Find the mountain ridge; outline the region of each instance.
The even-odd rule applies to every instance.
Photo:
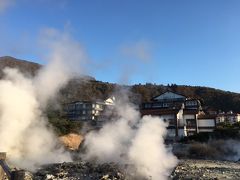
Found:
[[[39,70],[39,69],[43,66],[39,64],[34,62],[29,62],[31,61],[17,59],[13,57],[9,56],[2,56],[4,57],[0,57],[0,78],[4,77],[3,76],[3,69],[7,67],[13,68],[17,68],[21,72],[28,75],[35,76]]]
[[[235,92],[226,91],[209,87],[195,86],[178,85],[174,84],[168,85],[160,85],[149,83],[144,84],[138,84],[126,86],[131,88],[130,99],[133,103],[138,104],[145,102],[151,101],[152,97],[156,96],[168,90],[182,94],[188,97],[196,98],[200,99],[205,108],[210,108],[216,110],[228,111],[232,110],[235,112],[240,112],[240,94]],[[98,81],[94,78],[90,76],[86,76],[92,78],[83,78],[81,77],[72,79],[60,92],[58,99],[60,103],[64,103],[79,100],[88,100],[93,101],[97,99],[104,99],[106,98],[115,92],[117,87],[125,85],[119,85],[115,83],[110,83],[106,82]],[[32,76],[36,75],[39,70],[43,65],[36,63],[24,60],[17,59],[9,56],[0,57],[0,78],[2,78],[3,74],[2,70],[6,67],[18,68],[23,73],[32,75]],[[82,79],[87,79],[83,82]]]

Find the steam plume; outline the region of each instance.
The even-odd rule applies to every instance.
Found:
[[[61,88],[66,84],[68,80],[74,76],[73,72],[77,73],[77,69],[72,67],[78,67],[77,62],[83,59],[83,51],[80,45],[69,37],[67,34],[52,30],[50,35],[55,38],[45,42],[51,52],[49,55],[49,62],[39,73],[35,78],[30,78],[24,75],[17,70],[8,68],[4,70],[5,78],[0,81],[0,151],[4,151],[8,153],[9,162],[21,168],[26,168],[33,171],[38,165],[49,163],[67,161],[71,161],[70,155],[60,146],[56,136],[54,134],[48,127],[46,118],[42,112],[46,107],[48,100],[54,97],[59,90]],[[49,39],[49,36],[46,36]]]
[[[116,103],[116,109],[118,118],[106,124],[102,129],[97,132],[91,132],[86,136],[84,145],[86,149],[86,154],[82,157],[88,160],[96,159],[99,163],[110,162],[114,162],[122,164],[128,163],[134,165],[139,175],[146,177],[150,177],[154,180],[162,179],[166,179],[172,169],[177,163],[176,157],[165,147],[163,138],[166,134],[166,124],[161,119],[157,117],[145,116],[142,118],[137,110],[127,99],[122,93],[120,93],[122,98]]]

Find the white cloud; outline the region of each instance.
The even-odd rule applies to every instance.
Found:
[[[0,0],[0,13],[6,11],[6,9],[13,5],[15,2],[15,0]]]
[[[121,51],[123,55],[129,58],[132,58],[140,60],[146,62],[150,60],[151,58],[151,46],[149,42],[145,41],[136,41],[138,42],[130,43],[126,44],[121,47]]]

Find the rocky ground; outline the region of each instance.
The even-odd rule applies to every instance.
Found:
[[[66,180],[135,180],[140,179],[142,178],[132,176],[134,175],[126,171],[127,167],[120,167],[115,164],[111,163],[98,165],[94,165],[86,162],[80,161],[78,162],[68,163],[56,164],[48,165],[38,170],[33,176],[35,180],[61,180],[59,179]]]
[[[182,179],[194,179],[199,180],[204,179],[219,180],[223,180],[227,179],[236,180],[240,179],[240,162],[219,161],[211,160],[192,160],[188,159],[186,160],[181,160],[178,165],[173,172],[170,177],[170,179],[175,179],[173,180]]]
[[[38,170],[34,175],[33,179],[40,180],[94,180],[138,180],[143,178],[138,177],[134,177],[134,173],[126,172],[127,167],[120,167],[115,164],[111,163],[109,164],[95,165],[88,163],[79,161],[79,162],[70,163],[54,164],[46,166]],[[199,180],[203,179],[220,180],[230,179],[235,180],[240,179],[240,163],[238,162],[221,161],[205,160],[193,160],[187,159],[185,160],[180,160],[179,164],[173,171],[169,178],[174,180],[181,179],[194,179]]]

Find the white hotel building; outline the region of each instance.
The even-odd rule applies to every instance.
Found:
[[[143,103],[141,109],[141,115],[149,115],[158,116],[164,121],[168,122],[168,134],[167,134],[169,138],[179,138],[195,134],[201,132],[213,132],[216,127],[216,116],[212,115],[205,115],[202,110],[200,101],[196,99],[188,98],[186,96],[168,91],[158,96],[153,98],[151,102]]]

